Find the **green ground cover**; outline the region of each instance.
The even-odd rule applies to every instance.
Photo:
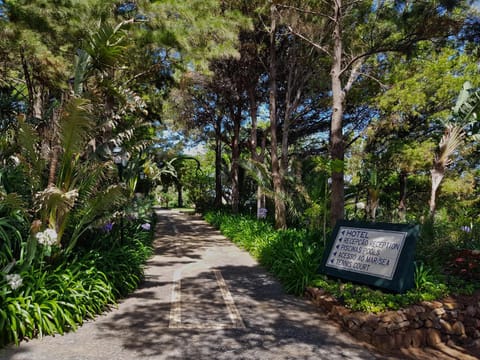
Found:
[[[125,219],[122,230],[117,226],[107,226],[101,231],[97,232],[94,239],[79,247],[78,251],[68,256],[41,256],[37,253],[35,262],[30,266],[7,278],[0,278],[0,347],[13,342],[17,344],[22,340],[74,330],[86,319],[92,318],[115,305],[116,300],[133,291],[143,279],[143,269],[146,261],[152,253],[154,219],[152,215],[149,223],[142,219]]]
[[[435,300],[451,294],[471,294],[480,288],[480,284],[476,275],[480,269],[480,254],[473,250],[444,250],[442,245],[437,245],[435,261],[429,261],[435,244],[424,244],[425,238],[419,239],[415,273],[415,287],[404,294],[393,294],[363,285],[346,282],[327,277],[319,272],[319,264],[324,252],[323,239],[320,233],[311,231],[290,229],[277,231],[268,221],[260,221],[250,216],[232,215],[219,212],[210,212],[204,215],[206,220],[234,242],[251,253],[262,265],[280,280],[287,292],[301,296],[307,286],[322,288],[339,300],[343,305],[355,311],[378,312],[394,310],[426,300]]]

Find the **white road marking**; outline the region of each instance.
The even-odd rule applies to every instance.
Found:
[[[169,318],[169,328],[180,329],[212,329],[216,330],[223,329],[244,329],[246,328],[241,316],[225,281],[219,269],[211,269],[215,275],[217,284],[219,288],[230,318],[231,322],[230,324],[222,323],[194,323],[182,324],[181,293],[181,279],[182,270],[180,269],[174,272],[171,300],[171,306]]]
[[[171,299],[171,306],[169,318],[169,328],[181,328],[181,270],[174,271]]]
[[[230,318],[235,328],[246,328],[239,311],[236,306],[232,296],[224,279],[219,269],[212,269],[215,275],[226,306],[228,310]]]

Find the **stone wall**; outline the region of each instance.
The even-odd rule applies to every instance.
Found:
[[[372,344],[381,350],[388,351],[394,349],[409,347],[422,347],[429,346],[434,347],[443,342],[448,345],[480,348],[480,292],[470,297],[449,297],[440,301],[424,302],[396,311],[389,311],[377,314],[358,312],[353,312],[343,306],[333,297],[318,288],[308,288],[306,292],[307,297],[324,311],[330,318],[338,323],[351,334],[357,338]]]

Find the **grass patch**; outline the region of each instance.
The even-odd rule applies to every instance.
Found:
[[[410,290],[403,294],[390,293],[364,285],[351,283],[337,279],[330,278],[318,272],[324,249],[321,234],[304,230],[292,230],[276,231],[270,223],[247,216],[210,212],[205,215],[206,220],[234,242],[251,253],[265,268],[278,278],[287,292],[299,295],[303,293],[307,286],[322,288],[336,298],[342,304],[350,310],[376,313],[391,310],[396,310],[423,301],[432,301],[453,294],[471,295],[480,288],[480,282],[464,275],[466,267],[476,270],[480,268],[480,255],[475,252],[466,254],[461,252],[462,258],[455,253],[451,253],[443,259],[436,258],[436,262],[429,265],[422,261],[416,261],[415,282],[415,288]],[[422,251],[420,246],[419,257],[423,259],[429,258]],[[445,265],[445,261],[452,263],[452,266]],[[467,273],[472,274],[472,270]],[[441,264],[446,266],[437,266]]]

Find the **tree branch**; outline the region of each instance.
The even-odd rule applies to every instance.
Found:
[[[303,9],[295,6],[279,4],[277,6],[288,9],[307,14],[317,15],[322,17],[327,18],[333,21],[335,20],[330,16],[326,14],[323,14],[323,13],[310,10]]]
[[[143,76],[153,72],[153,71],[158,69],[162,64],[160,63],[158,63],[153,65],[148,69],[147,70],[137,74],[131,78],[127,80],[124,84],[125,85],[127,85],[133,81]]]
[[[379,84],[382,89],[387,90],[389,89],[389,86],[383,83],[377,78],[368,74],[363,72],[359,72],[358,76],[364,76],[369,78]]]
[[[358,61],[353,65],[352,70],[348,79],[347,83],[344,88],[344,92],[347,93],[349,92],[354,83],[358,77],[360,73],[360,69],[363,64],[363,58],[362,61]],[[343,73],[343,69],[342,72],[340,73]]]
[[[296,36],[304,40],[310,44],[314,47],[318,49],[323,52],[329,56],[333,56],[331,54],[326,47],[324,47],[309,39],[305,36],[297,32],[289,25],[288,24],[288,28],[291,33]]]

